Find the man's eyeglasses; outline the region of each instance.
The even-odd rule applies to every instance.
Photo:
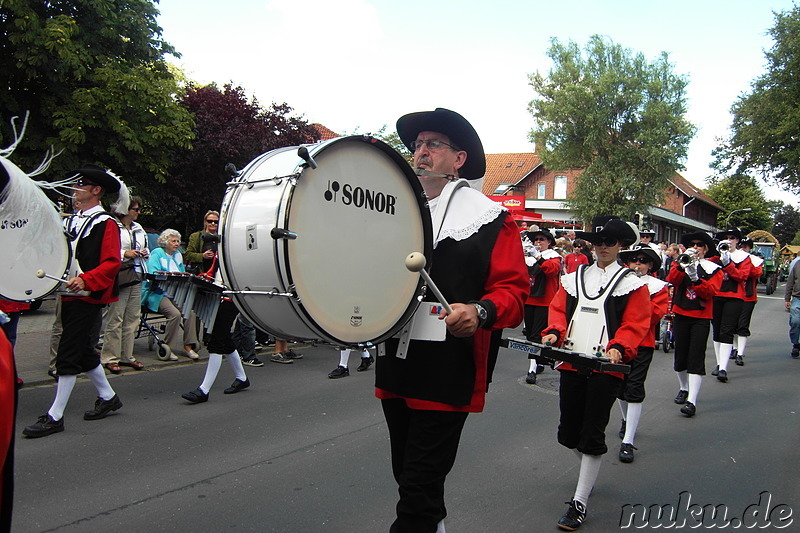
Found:
[[[442,146],[446,146],[456,151],[460,151],[460,149],[454,145],[435,139],[429,139],[425,140],[417,140],[413,142],[411,148],[414,153],[423,146],[427,146],[428,150],[436,150],[442,147]]]
[[[631,263],[638,263],[643,264],[652,262],[651,259],[645,256],[641,256],[639,257],[632,258],[628,261]]]
[[[205,221],[209,224],[219,224],[219,220],[209,220],[211,219]]]
[[[613,237],[603,237],[598,241],[597,245],[604,245],[608,247],[610,247],[614,246],[618,244],[618,239],[617,239]]]
[[[84,178],[81,178],[75,182],[76,187],[77,186],[98,186],[97,184],[88,180]]]

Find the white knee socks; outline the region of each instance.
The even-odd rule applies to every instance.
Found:
[[[208,394],[215,381],[221,366],[222,358],[222,354],[209,353],[209,357],[206,370],[203,381],[199,387],[205,394]]]
[[[235,376],[235,378],[241,381],[246,381],[247,377],[243,367],[241,359],[237,351],[235,349],[232,353],[227,355],[226,357],[233,372]]]
[[[744,356],[748,337],[744,336],[740,336],[736,335],[734,340],[734,344],[737,350],[739,356]]]
[[[679,372],[676,372],[679,382],[679,389],[685,391],[689,391],[689,384],[687,371],[683,371]]]
[[[115,392],[108,382],[106,375],[102,367],[99,364],[97,367],[85,373],[95,386],[99,397],[104,400],[110,400],[115,396]]]
[[[627,408],[626,429],[624,437],[622,441],[623,443],[634,444],[634,440],[638,425],[642,410],[642,403],[627,403]]]
[[[350,352],[352,350],[348,349],[344,349],[340,351],[340,361],[339,366],[341,366],[345,368],[348,368],[348,364]]]
[[[536,359],[530,359],[530,364],[528,373],[534,372],[536,371],[537,363]]]
[[[68,375],[66,376],[60,376],[57,385],[56,396],[53,403],[48,412],[51,418],[56,421],[60,420],[63,416],[64,411],[76,381],[76,375]]]
[[[689,392],[687,400],[696,406],[698,397],[702,382],[702,376],[698,374],[688,374],[688,380],[689,384],[688,389]]]
[[[719,354],[718,359],[719,369],[727,371],[728,364],[730,355],[732,351],[733,345],[725,343],[719,343]]]
[[[586,505],[593,487],[596,481],[602,461],[602,456],[582,454],[581,464],[579,478],[575,493],[573,499],[577,500]]]

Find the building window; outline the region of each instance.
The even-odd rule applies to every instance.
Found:
[[[540,183],[538,184],[537,197],[539,199],[544,199],[546,194],[546,187],[545,183]]]
[[[567,193],[567,176],[556,176],[554,184],[554,199],[566,199]]]

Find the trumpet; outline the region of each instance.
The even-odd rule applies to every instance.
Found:
[[[724,240],[719,243],[717,247],[717,251],[721,253],[730,251],[730,246],[731,242],[728,240]]]
[[[699,260],[694,250],[686,250],[688,251],[679,255],[677,260],[681,267],[685,268],[692,265],[696,265],[699,261]]]

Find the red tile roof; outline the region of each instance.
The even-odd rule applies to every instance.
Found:
[[[339,135],[323,125],[318,123],[313,123],[309,126],[314,129],[316,133],[314,141],[316,142],[329,140],[339,136]]]
[[[721,210],[725,209],[721,206],[705,193],[676,172],[675,174],[670,180],[677,188],[689,196],[695,196],[700,200]]]
[[[491,195],[501,183],[509,183],[516,184],[541,164],[541,160],[533,153],[501,153],[499,154],[486,154],[486,171],[484,179],[483,190],[484,194]]]

